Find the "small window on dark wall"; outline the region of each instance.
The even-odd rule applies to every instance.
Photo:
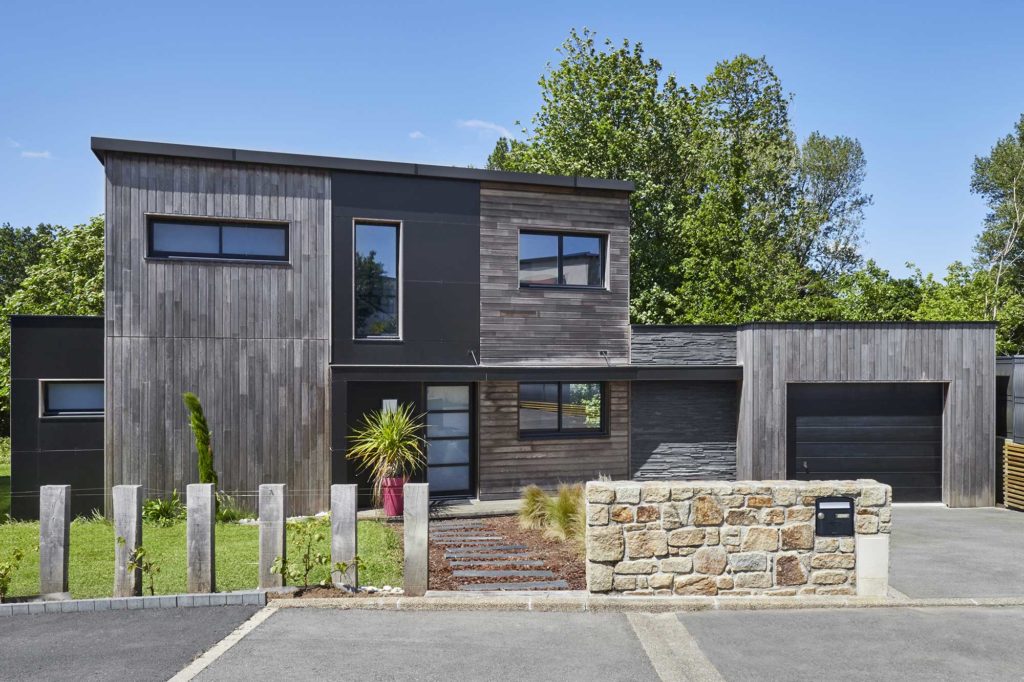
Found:
[[[524,232],[519,235],[519,274],[520,286],[555,286],[599,288],[604,286],[605,240],[604,236],[570,233]]]
[[[526,436],[604,434],[605,430],[605,417],[603,384],[595,382],[589,383],[563,382],[531,383],[519,383],[519,430],[521,435]]]
[[[183,220],[168,218],[152,218],[149,224],[149,256],[157,258],[195,258],[288,261],[288,225],[281,223],[245,223]]]
[[[355,222],[354,229],[354,333],[356,339],[395,339],[399,337],[399,224]]]
[[[41,385],[41,416],[79,416],[102,415],[104,411],[104,385],[102,380],[42,380]]]

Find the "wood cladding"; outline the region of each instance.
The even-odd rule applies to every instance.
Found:
[[[608,435],[599,437],[538,439],[520,439],[518,429],[518,382],[480,382],[479,387],[479,444],[478,474],[480,499],[512,499],[518,497],[525,485],[536,484],[548,490],[554,490],[559,484],[594,480],[603,475],[616,479],[627,478],[629,468],[629,385],[626,381],[606,383]]]
[[[604,365],[603,350],[612,364],[629,364],[629,195],[619,192],[547,191],[486,183],[481,187],[480,308],[480,363],[490,365],[525,364]],[[519,288],[518,237],[520,229],[607,234],[607,289]]]
[[[1003,445],[1003,490],[1005,507],[1009,508],[1024,511],[1024,446],[1008,440]]]
[[[329,434],[327,411],[329,308],[329,174],[323,171],[107,153],[106,158],[106,358],[105,485],[144,484],[147,496],[166,494],[196,480],[195,451],[180,393],[189,389],[199,395],[212,430],[216,465],[223,490],[253,492],[262,483],[288,483],[291,514],[326,509],[329,474]],[[146,259],[146,214],[282,221],[289,223],[289,264]]]

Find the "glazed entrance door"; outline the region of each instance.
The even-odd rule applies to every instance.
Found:
[[[433,498],[456,497],[472,497],[475,493],[475,484],[473,432],[472,386],[468,384],[452,385],[426,385],[427,480],[430,485],[430,494]]]

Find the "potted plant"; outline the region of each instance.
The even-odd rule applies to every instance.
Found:
[[[400,516],[403,512],[403,484],[425,465],[424,440],[421,435],[422,426],[420,417],[414,414],[412,405],[401,404],[395,408],[372,411],[364,415],[362,422],[349,437],[351,444],[346,457],[356,462],[361,471],[368,471],[373,482],[373,494],[375,506],[382,503],[387,516]]]

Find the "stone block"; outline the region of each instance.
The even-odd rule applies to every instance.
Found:
[[[692,546],[700,546],[704,544],[706,535],[705,529],[683,528],[669,532],[667,539],[668,545],[675,547]]]
[[[747,589],[761,589],[772,587],[772,577],[770,573],[764,572],[746,572],[742,573],[738,573],[733,576],[736,588]]]
[[[720,532],[721,543],[727,547],[734,547],[738,548],[740,544],[740,532],[739,528],[726,528]]]
[[[785,510],[782,508],[769,508],[763,510],[762,515],[761,522],[767,525],[782,525],[785,521]]]
[[[258,496],[259,522],[259,552],[258,567],[259,585],[261,589],[275,588],[283,586],[283,576],[272,572],[272,566],[278,557],[287,558],[286,545],[286,500],[287,484],[260,484]]]
[[[659,521],[661,517],[661,515],[659,507],[655,505],[642,505],[636,508],[636,521],[639,523],[649,523]]]
[[[849,537],[839,538],[839,546],[838,551],[846,553],[855,551],[855,538]]]
[[[39,500],[39,564],[40,594],[68,592],[68,575],[70,540],[70,503],[71,487],[67,485],[45,485],[40,487]]]
[[[738,508],[743,506],[745,498],[741,495],[725,495],[723,496],[719,496],[718,499],[721,505],[726,508]]]
[[[603,526],[608,524],[609,520],[609,505],[601,504],[588,503],[586,508],[587,510],[587,523],[591,526]]]
[[[428,576],[429,484],[425,483],[406,483],[403,488],[404,506],[403,524],[404,528],[404,581],[403,588],[405,596],[423,596],[428,588]]]
[[[734,588],[735,584],[734,580],[732,576],[722,575],[724,576],[719,576],[716,580],[716,585],[720,591],[726,590],[730,590]]]
[[[756,552],[741,552],[728,555],[728,564],[732,572],[736,573],[739,572],[764,571],[767,569],[767,557],[764,553]]]
[[[693,572],[693,562],[691,558],[687,557],[674,557],[661,560],[660,565],[660,570],[665,573],[681,574]]]
[[[214,484],[188,484],[186,488],[186,590],[191,593],[207,593],[216,591],[215,566],[215,540],[216,504]]]
[[[775,580],[776,584],[782,586],[806,584],[808,578],[807,573],[799,557],[795,555],[782,555],[775,558]]]
[[[847,596],[852,595],[855,593],[853,588],[848,586],[821,586],[816,589],[816,594],[823,596]]]
[[[773,503],[772,497],[764,495],[752,495],[746,498],[746,506],[752,508],[763,508],[771,506]]]
[[[633,523],[635,520],[635,507],[618,504],[611,507],[609,516],[611,521],[622,524]]]
[[[614,573],[611,566],[604,564],[588,561],[586,571],[587,588],[591,592],[606,592],[612,590]]]
[[[670,498],[670,488],[668,484],[647,484],[642,487],[641,492],[641,498],[643,502],[667,502]]]
[[[742,551],[774,551],[778,549],[779,537],[779,533],[777,529],[760,527],[752,527],[747,530],[740,547]]]
[[[689,504],[685,503],[663,503],[661,509],[661,524],[663,529],[668,530],[678,529],[687,523],[689,516]]]
[[[783,526],[781,531],[782,549],[786,550],[805,549],[813,549],[814,535],[813,525],[802,523]]]
[[[670,487],[670,495],[672,501],[683,501],[692,499],[694,495],[694,489],[692,486],[685,484],[672,484]]]
[[[599,528],[588,529],[586,541],[586,556],[591,561],[620,561],[623,557],[625,544],[622,531],[616,527]]]
[[[628,504],[638,504],[640,501],[640,484],[635,485],[621,485],[615,487],[615,501],[619,503]]]
[[[797,493],[795,488],[782,486],[775,489],[772,494],[774,503],[781,506],[790,506],[796,503],[797,497]]]
[[[726,514],[726,523],[730,525],[739,526],[751,526],[758,523],[757,514],[755,510],[747,509],[729,509]]]
[[[341,562],[347,566],[347,571],[332,571],[332,580],[335,585],[358,585],[358,573],[355,559],[358,554],[357,529],[357,484],[339,484],[330,486],[331,512],[331,566]]]
[[[711,575],[718,575],[724,572],[727,561],[727,554],[725,549],[719,546],[714,547],[700,547],[693,556],[693,567],[696,572]]]
[[[701,596],[715,596],[718,592],[717,584],[715,578],[704,576],[691,575],[693,576],[676,576],[674,583],[674,592],[678,595]]]
[[[815,537],[814,551],[819,552],[836,552],[839,548],[839,538],[833,537]]]
[[[849,575],[846,571],[840,570],[821,570],[812,572],[811,577],[811,583],[818,585],[835,585],[844,584],[847,580]]]
[[[855,564],[854,555],[850,554],[831,554],[824,553],[812,555],[811,566],[814,569],[833,569],[837,568],[846,569],[853,569]]]
[[[613,575],[612,589],[615,591],[628,591],[637,589],[637,579],[635,576],[627,575]]]
[[[588,483],[586,489],[586,496],[587,502],[601,504],[608,504],[614,501],[615,497],[615,491],[609,486],[596,483]]]
[[[672,587],[674,580],[674,575],[667,573],[659,573],[648,576],[648,586],[653,589],[669,589]]]
[[[647,530],[625,534],[626,550],[629,559],[666,556],[668,552],[667,537],[667,532],[659,530]]]
[[[804,522],[811,521],[814,517],[814,507],[791,507],[786,510],[786,517],[787,521],[796,522]]]
[[[877,534],[879,529],[879,524],[878,517],[870,512],[866,513],[862,513],[868,510],[858,510],[855,519],[855,530],[857,534]]]
[[[628,575],[638,575],[654,573],[658,567],[658,562],[654,560],[637,560],[635,561],[622,561],[615,565],[614,570],[615,574]]]
[[[871,507],[876,507],[886,505],[888,486],[881,485],[867,486],[862,489],[858,502],[858,506]]]
[[[705,544],[712,546],[720,544],[720,532],[718,528],[707,528],[705,531]]]
[[[707,495],[703,495],[695,498],[692,507],[693,525],[698,526],[717,526],[723,523],[724,517],[722,509],[718,502],[712,497]]]

